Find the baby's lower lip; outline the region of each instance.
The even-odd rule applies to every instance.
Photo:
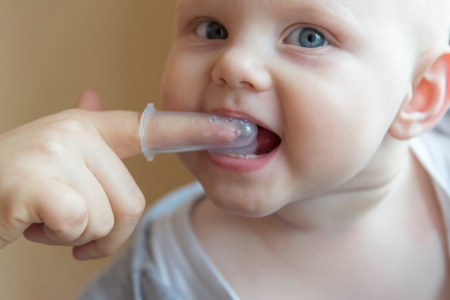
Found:
[[[209,159],[213,164],[223,170],[239,174],[252,172],[263,168],[271,161],[278,151],[279,146],[269,153],[262,155],[253,155],[247,158],[243,157],[220,156],[216,155],[206,152]]]

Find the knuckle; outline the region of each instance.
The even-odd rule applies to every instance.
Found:
[[[47,140],[44,140],[41,142],[40,149],[45,155],[52,158],[52,159],[61,160],[66,159],[69,154],[69,150],[67,146],[60,142],[55,140],[49,140],[51,139]]]
[[[114,226],[114,219],[112,215],[113,214],[109,214],[102,219],[102,220],[91,233],[90,235],[91,235],[92,240],[97,240],[102,238],[106,236],[110,233]]]
[[[135,224],[140,217],[145,209],[146,205],[144,196],[142,194],[138,194],[138,195],[133,197],[127,201],[125,206],[123,206],[122,210],[115,215],[117,215],[117,219],[120,224]]]
[[[67,117],[67,118],[58,120],[47,125],[47,126],[40,136],[40,150],[45,154],[53,158],[62,159],[66,159],[75,148],[83,147],[88,144],[87,139],[89,135],[90,129],[89,125],[74,117]]]
[[[141,193],[140,193],[136,195],[131,202],[131,205],[129,206],[130,210],[129,209],[128,217],[131,219],[139,219],[145,209],[146,205],[146,203],[144,195]]]
[[[61,201],[61,210],[59,218],[60,220],[60,226],[57,226],[57,231],[67,232],[71,230],[77,229],[81,226],[85,225],[86,221],[88,217],[88,210],[87,206],[84,202],[69,196],[65,196],[67,197]]]
[[[68,223],[70,227],[79,226],[86,222],[85,221],[88,217],[88,211],[87,206],[83,205],[77,205],[76,209],[72,208],[71,208],[70,212],[70,216],[68,216]]]
[[[74,136],[79,136],[83,134],[86,130],[86,125],[81,121],[75,118],[65,118],[67,119],[60,120],[54,124],[53,125],[55,130],[65,135]]]

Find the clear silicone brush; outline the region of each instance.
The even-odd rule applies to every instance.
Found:
[[[196,151],[206,150],[222,152],[232,151],[247,147],[254,144],[256,148],[257,125],[245,119],[234,118],[218,115],[202,113],[184,112],[157,112],[152,103],[149,103],[142,116],[140,130],[140,134],[142,150],[148,161],[152,161],[155,154],[162,153]]]

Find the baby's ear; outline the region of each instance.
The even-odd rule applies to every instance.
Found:
[[[450,51],[448,51],[436,59],[428,63],[429,66],[418,80],[419,82],[415,88],[411,88],[389,130],[388,133],[396,139],[404,140],[412,138],[426,132],[434,127],[440,120],[446,112],[450,104]]]

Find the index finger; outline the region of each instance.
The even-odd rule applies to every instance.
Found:
[[[151,103],[143,113],[140,132],[143,151],[146,156],[150,161],[155,153],[180,152],[243,147],[249,145],[256,139],[257,131],[257,126],[247,120],[211,114],[190,112],[156,112]]]
[[[106,112],[84,112],[87,114],[92,114],[91,121],[104,141],[115,153],[118,157],[122,159],[142,154],[142,151],[139,132],[141,117],[142,113],[131,111],[108,111]]]

